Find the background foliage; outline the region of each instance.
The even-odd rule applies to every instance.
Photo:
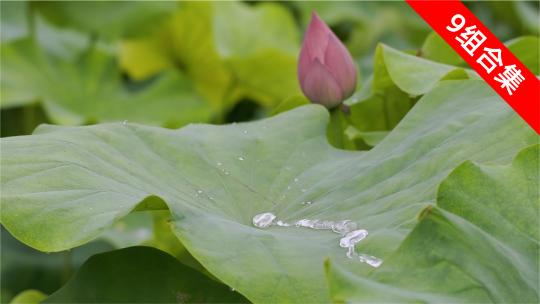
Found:
[[[538,234],[532,230],[538,226],[538,181],[535,158],[537,138],[465,64],[404,2],[1,2],[0,95],[2,147],[2,226],[1,303],[92,301],[113,301],[125,298],[134,289],[142,292],[131,300],[193,302],[224,300],[228,302],[361,301],[436,301],[509,302],[538,301]],[[361,74],[357,92],[345,103],[348,107],[328,113],[316,106],[301,107],[309,102],[301,95],[296,78],[296,62],[303,33],[315,9],[345,43],[356,60]],[[313,216],[336,219],[350,218],[367,226],[373,235],[361,246],[388,261],[378,272],[348,260],[334,243],[335,235],[305,231],[256,230],[249,226],[252,215],[274,208],[286,219]],[[535,74],[540,73],[538,2],[477,2],[467,4]],[[226,124],[268,118],[259,122],[215,127],[196,125],[176,131],[147,126],[175,129],[193,123]],[[83,128],[42,126],[30,137],[8,137],[29,134],[41,123],[69,126],[100,124]],[[531,195],[520,198],[515,189],[526,184]],[[102,275],[119,279],[115,284],[99,285]],[[508,203],[528,218],[517,217],[505,208]],[[167,295],[167,284],[186,288]],[[446,276],[453,283],[430,285]],[[167,277],[166,283],[155,285],[154,277]],[[491,280],[510,275],[515,285],[507,285],[507,279]],[[202,293],[195,281],[210,287]],[[493,227],[493,217],[506,224]],[[120,279],[129,277],[145,279],[127,282]],[[433,248],[426,253],[426,239]],[[488,191],[500,187],[501,194]],[[305,201],[316,202],[305,209]],[[506,265],[493,270],[489,265]],[[117,276],[105,272],[114,269]]]

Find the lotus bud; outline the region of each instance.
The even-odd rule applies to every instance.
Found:
[[[315,103],[322,104],[328,108],[332,108],[338,105],[353,94],[356,88],[357,74],[355,64],[350,54],[346,48],[331,30],[320,18],[314,11],[312,17],[303,41],[298,63],[298,77],[301,89],[308,99]]]

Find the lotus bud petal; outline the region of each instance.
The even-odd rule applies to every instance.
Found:
[[[330,29],[319,17],[315,12],[313,12],[311,21],[307,29],[302,46],[298,62],[298,77],[302,91],[308,99],[315,103],[319,103],[329,108],[333,108],[352,95],[355,91],[357,78],[357,73],[354,61],[346,48]]]

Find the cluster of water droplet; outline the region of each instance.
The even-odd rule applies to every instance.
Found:
[[[273,213],[267,212],[253,216],[252,222],[254,226],[263,229],[272,226],[276,226],[287,227],[291,226],[322,230],[330,230],[343,236],[341,237],[339,243],[340,247],[348,249],[346,256],[351,259],[357,259],[373,267],[379,267],[383,261],[376,257],[365,254],[358,254],[356,251],[356,244],[368,236],[368,231],[364,229],[356,229],[358,228],[356,223],[350,220],[331,221],[327,220],[311,219],[303,219],[296,221],[293,225],[279,220]]]

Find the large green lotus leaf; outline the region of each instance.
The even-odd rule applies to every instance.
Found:
[[[253,227],[252,217],[262,212],[273,212],[281,219],[289,222],[305,218],[336,220],[352,219],[371,232],[362,246],[367,253],[386,259],[393,253],[415,225],[417,213],[434,202],[437,186],[450,171],[465,160],[497,163],[507,161],[521,148],[537,140],[536,134],[498,97],[481,80],[442,81],[438,87],[423,97],[400,124],[373,149],[366,152],[351,152],[333,149],[326,140],[327,110],[320,105],[307,105],[261,121],[223,126],[193,125],[177,130],[118,123],[81,127],[63,127],[43,126],[32,135],[1,139],[2,223],[15,237],[40,250],[56,251],[80,245],[98,236],[102,230],[135,209],[168,207],[171,212],[174,232],[194,257],[215,276],[254,302],[325,302],[329,301],[323,266],[324,259],[346,260],[345,251],[338,246],[339,234],[293,227],[274,227],[264,230]],[[372,268],[365,264],[357,264],[367,273]]]
[[[539,146],[535,145],[522,150],[510,165],[496,166],[465,162],[453,171],[441,184],[438,192],[437,207],[427,207],[420,216],[420,222],[397,250],[382,267],[367,274],[357,266],[350,264],[326,264],[332,297],[335,302],[467,302],[539,303],[538,259],[539,251],[539,196],[540,190],[539,167]]]
[[[67,284],[43,301],[43,303],[114,303],[118,302],[131,303],[232,303],[248,302],[245,298],[228,287],[209,278],[183,265],[170,255],[151,247],[131,247],[96,255],[87,260]]]
[[[98,47],[79,50],[75,59],[56,56],[50,52],[46,52],[32,40],[25,39],[2,45],[1,52],[3,75],[1,82],[2,96],[2,107],[11,107],[37,101],[41,102],[50,120],[59,124],[72,125],[95,122],[127,120],[156,125],[176,127],[192,122],[209,120],[212,108],[195,93],[187,79],[177,72],[164,73],[137,90],[131,90],[122,83],[121,75],[114,57]]]

